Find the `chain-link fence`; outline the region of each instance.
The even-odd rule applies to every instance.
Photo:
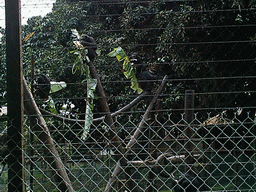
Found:
[[[0,191],[10,191],[19,185],[17,191],[139,191],[151,192],[156,191],[164,192],[195,191],[256,191],[255,122],[255,71],[256,1],[164,1],[64,1],[58,0],[54,2],[38,2],[28,1],[21,4],[21,19],[28,18],[21,31],[22,45],[23,72],[21,79],[15,79],[13,71],[6,74],[11,50],[15,53],[16,48],[9,45],[13,37],[8,34],[9,28],[1,28],[1,76],[0,147],[1,164],[0,181]],[[22,8],[29,9],[28,13],[49,8],[48,14],[38,13],[30,16],[22,14]],[[21,106],[14,105],[12,94],[20,93]],[[22,126],[17,128],[18,123],[12,119],[21,119]],[[15,85],[21,85],[22,91],[17,91]],[[6,3],[7,22],[9,8]],[[18,82],[12,84],[12,79]],[[6,101],[8,103],[8,117]]]

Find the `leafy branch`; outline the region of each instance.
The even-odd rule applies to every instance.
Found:
[[[71,52],[72,53],[76,55],[76,59],[74,62],[72,70],[74,74],[78,69],[82,74],[86,73],[86,78],[87,79],[83,80],[87,82],[87,91],[86,104],[85,121],[84,130],[81,139],[85,140],[90,130],[90,128],[93,122],[93,107],[94,109],[93,99],[95,98],[94,93],[95,90],[97,85],[97,79],[92,79],[90,72],[89,66],[87,65],[90,61],[87,55],[89,50],[80,43],[81,37],[77,31],[78,30],[73,29],[72,32],[75,37],[77,37],[78,41],[73,41],[77,49]]]
[[[131,63],[129,59],[124,50],[120,47],[116,48],[111,52],[107,55],[111,57],[116,57],[119,62],[123,61],[123,66],[124,74],[126,78],[131,80],[131,87],[135,92],[136,90],[138,94],[142,93],[143,90],[139,87],[136,76],[136,69]]]

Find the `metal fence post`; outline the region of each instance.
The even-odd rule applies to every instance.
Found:
[[[21,27],[20,10],[21,8],[19,0],[5,0],[6,18],[6,49],[7,75],[8,113],[8,146],[9,153],[8,160],[8,191],[12,192],[15,191],[25,191],[24,178],[24,160],[22,151],[23,147],[22,135],[23,131],[23,97],[22,74],[22,64],[21,31]]]

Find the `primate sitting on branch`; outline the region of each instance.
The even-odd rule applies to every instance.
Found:
[[[138,80],[139,87],[145,91],[151,91],[153,87],[154,82],[152,81],[157,79],[156,78],[154,72],[150,70],[146,64],[142,64],[142,63],[141,59],[137,53],[133,53],[129,58],[132,65],[135,66],[136,70],[136,77]]]
[[[40,99],[47,100],[49,96],[50,90],[51,90],[50,79],[44,74],[40,74],[36,76],[35,79],[36,84],[35,85],[35,93]]]
[[[82,45],[88,49],[88,56],[91,62],[92,61],[94,60],[94,59],[97,55],[96,51],[97,49],[97,44],[93,37],[90,36],[86,34],[84,34],[81,36],[81,40],[80,41]]]

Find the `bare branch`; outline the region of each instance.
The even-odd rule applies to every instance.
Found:
[[[131,138],[129,142],[126,146],[126,148],[130,149],[131,147],[136,141],[142,131],[145,127],[145,123],[148,119],[150,113],[153,108],[154,105],[157,100],[157,99],[162,91],[162,90],[164,87],[166,83],[168,78],[167,75],[163,78],[162,82],[156,92],[153,98],[144,115],[138,127]]]
[[[111,113],[111,116],[112,118],[128,110],[134,106],[149,94],[149,92],[145,91],[147,92],[144,92],[137,97],[128,104],[122,108],[115,112]],[[44,115],[50,116],[57,120],[63,121],[69,123],[75,123],[84,124],[85,122],[85,120],[76,119],[68,118],[55,114],[52,113],[46,110],[40,108],[41,113]],[[105,119],[105,116],[102,116],[102,117],[94,119],[93,118],[93,122],[97,122]]]
[[[110,115],[113,117],[114,117],[128,110],[134,106],[145,97],[150,93],[147,91],[146,91],[142,93],[132,101],[128,104],[122,108],[115,112]],[[96,121],[94,122],[101,120],[102,120],[106,117],[101,117],[93,120]]]
[[[149,114],[153,107],[157,99],[165,85],[167,81],[168,77],[166,75],[163,79],[161,84],[157,90],[154,97],[153,98],[149,106],[144,115],[142,120],[139,125],[139,126],[132,137],[128,144],[126,145],[126,149],[127,149],[126,153],[128,153],[128,152],[133,144],[134,144],[136,140],[139,135],[139,134],[142,130],[144,128],[145,120],[148,119]],[[120,162],[118,162],[115,167],[114,171],[109,180],[105,189],[105,192],[110,192],[114,183],[116,177],[120,174],[121,170],[120,166]]]
[[[69,190],[70,192],[74,192],[74,190],[67,174],[66,169],[64,165],[61,160],[60,156],[54,145],[54,143],[49,130],[45,121],[29,89],[26,81],[24,77],[23,76],[24,101],[24,105],[26,114],[32,118],[36,118],[38,120],[37,123],[34,128],[36,129],[35,133],[44,145],[43,145],[46,150],[46,154],[53,154],[46,158],[53,167],[55,169],[56,175],[56,180],[59,184],[59,187],[61,191],[65,191]]]

